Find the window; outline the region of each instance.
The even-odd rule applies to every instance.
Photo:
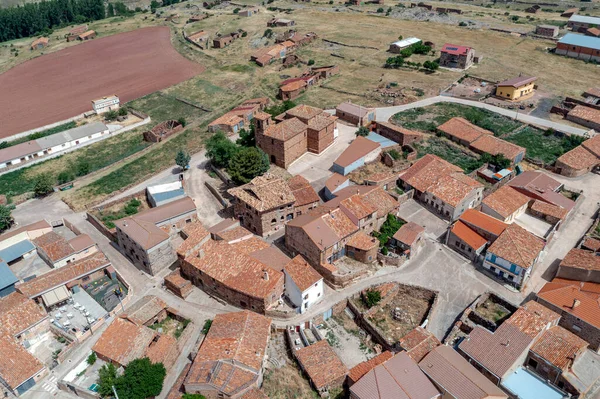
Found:
[[[579,326],[573,325],[572,328],[573,331],[577,332],[581,332],[582,329]]]
[[[192,221],[191,217],[190,219],[186,219],[186,223],[191,223]]]
[[[309,299],[308,298],[308,294],[307,294],[302,298],[305,300]]]
[[[530,358],[527,363],[528,366],[534,369],[537,369],[538,363],[536,360]]]

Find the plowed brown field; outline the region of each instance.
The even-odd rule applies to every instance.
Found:
[[[6,137],[63,120],[91,110],[91,100],[115,93],[123,103],[165,88],[188,79],[202,72],[204,67],[185,58],[174,49],[170,41],[170,31],[168,27],[150,27],[94,40],[33,59],[15,67],[0,76],[0,138]]]

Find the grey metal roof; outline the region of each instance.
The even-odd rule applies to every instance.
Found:
[[[559,43],[564,44],[584,47],[593,49],[600,50],[600,38],[599,38],[571,33],[569,33],[559,40]]]
[[[43,149],[45,149],[61,145],[71,141],[80,139],[103,131],[108,130],[107,126],[100,122],[95,122],[71,129],[35,140]]]
[[[4,249],[0,250],[0,259],[5,262],[9,263],[17,259],[27,253],[35,249],[35,246],[28,240],[23,240]]]
[[[186,195],[183,188],[175,190],[150,194],[158,206],[162,203],[162,202],[177,198],[182,198]]]
[[[6,262],[0,262],[0,289],[3,289],[12,285],[19,281],[19,280],[13,273],[10,269]]]
[[[569,22],[573,22],[586,23],[591,24],[600,25],[600,17],[596,17],[579,15],[574,15],[570,17]]]

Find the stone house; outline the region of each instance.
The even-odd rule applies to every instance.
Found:
[[[541,36],[553,38],[557,36],[559,31],[559,27],[554,25],[537,25],[534,33]]]
[[[375,109],[361,106],[353,103],[349,101],[340,104],[336,107],[336,111],[335,116],[344,121],[356,126],[366,126],[375,120]]]
[[[423,138],[423,134],[419,132],[406,129],[400,126],[395,125],[391,123],[385,122],[381,122],[377,121],[375,124],[374,131],[378,134],[391,140],[397,143],[402,146],[411,144],[417,141],[421,141]]]
[[[295,355],[302,370],[307,374],[312,386],[320,393],[323,394],[333,388],[340,388],[345,380],[348,370],[328,343],[327,340],[322,340],[296,351]]]
[[[300,255],[298,255],[285,265],[283,271],[285,275],[285,289],[286,295],[289,299],[296,307],[299,313],[304,313],[311,306],[323,299],[323,277]]]
[[[297,217],[308,212],[308,211],[317,207],[320,203],[320,198],[315,190],[305,178],[299,174],[286,181],[295,199],[294,208],[295,216]]]
[[[576,177],[592,171],[600,167],[600,135],[597,135],[585,141],[579,146],[560,156],[555,163],[555,172],[570,177]]]
[[[582,105],[577,105],[567,114],[566,119],[581,125],[600,132],[600,110]],[[600,45],[600,38],[598,40]]]
[[[414,189],[414,199],[422,203],[432,211],[444,218],[452,221],[458,219],[465,210],[477,207],[481,202],[483,195],[483,185],[475,180],[465,175],[460,167],[451,164],[434,155],[428,154],[416,162],[398,178],[402,182],[404,191]]]
[[[600,283],[600,257],[594,252],[589,250],[577,248],[572,248],[560,262],[556,277],[559,278],[583,282]]]
[[[530,198],[507,185],[505,185],[488,196],[483,199],[481,209],[482,212],[504,222],[509,224],[514,222],[519,216],[525,213],[531,200]]]
[[[447,43],[442,47],[441,51],[439,64],[443,67],[461,69],[467,69],[474,63],[475,51],[473,48],[466,46],[461,46]]]
[[[336,118],[327,114],[321,109],[304,105],[298,105],[275,118],[275,124],[269,114],[261,113],[256,115],[255,129],[257,146],[269,155],[271,163],[281,167],[286,168],[307,151],[313,153],[320,154],[332,144],[337,136]]]
[[[120,249],[137,267],[146,272],[153,275],[172,265],[177,259],[176,253],[171,242],[171,238],[180,232],[184,226],[197,220],[196,205],[190,197],[185,197],[161,206],[153,208],[115,222],[117,241]]]
[[[497,239],[500,234],[506,229],[507,225],[499,220],[477,210],[469,209],[462,214],[457,222],[451,225],[446,236],[446,245],[453,249],[462,255],[473,261],[479,261],[487,246]]]
[[[424,245],[423,236],[425,228],[413,222],[408,222],[400,227],[400,229],[392,236],[391,243],[403,252],[407,251],[408,256],[410,257],[414,256],[419,249]]]

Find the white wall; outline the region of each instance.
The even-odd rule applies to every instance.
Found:
[[[285,279],[285,293],[293,304],[298,307],[298,312],[303,313],[307,310],[314,304],[321,300],[323,297],[323,280],[321,279],[316,283],[312,285],[302,293],[293,280],[284,269]]]

